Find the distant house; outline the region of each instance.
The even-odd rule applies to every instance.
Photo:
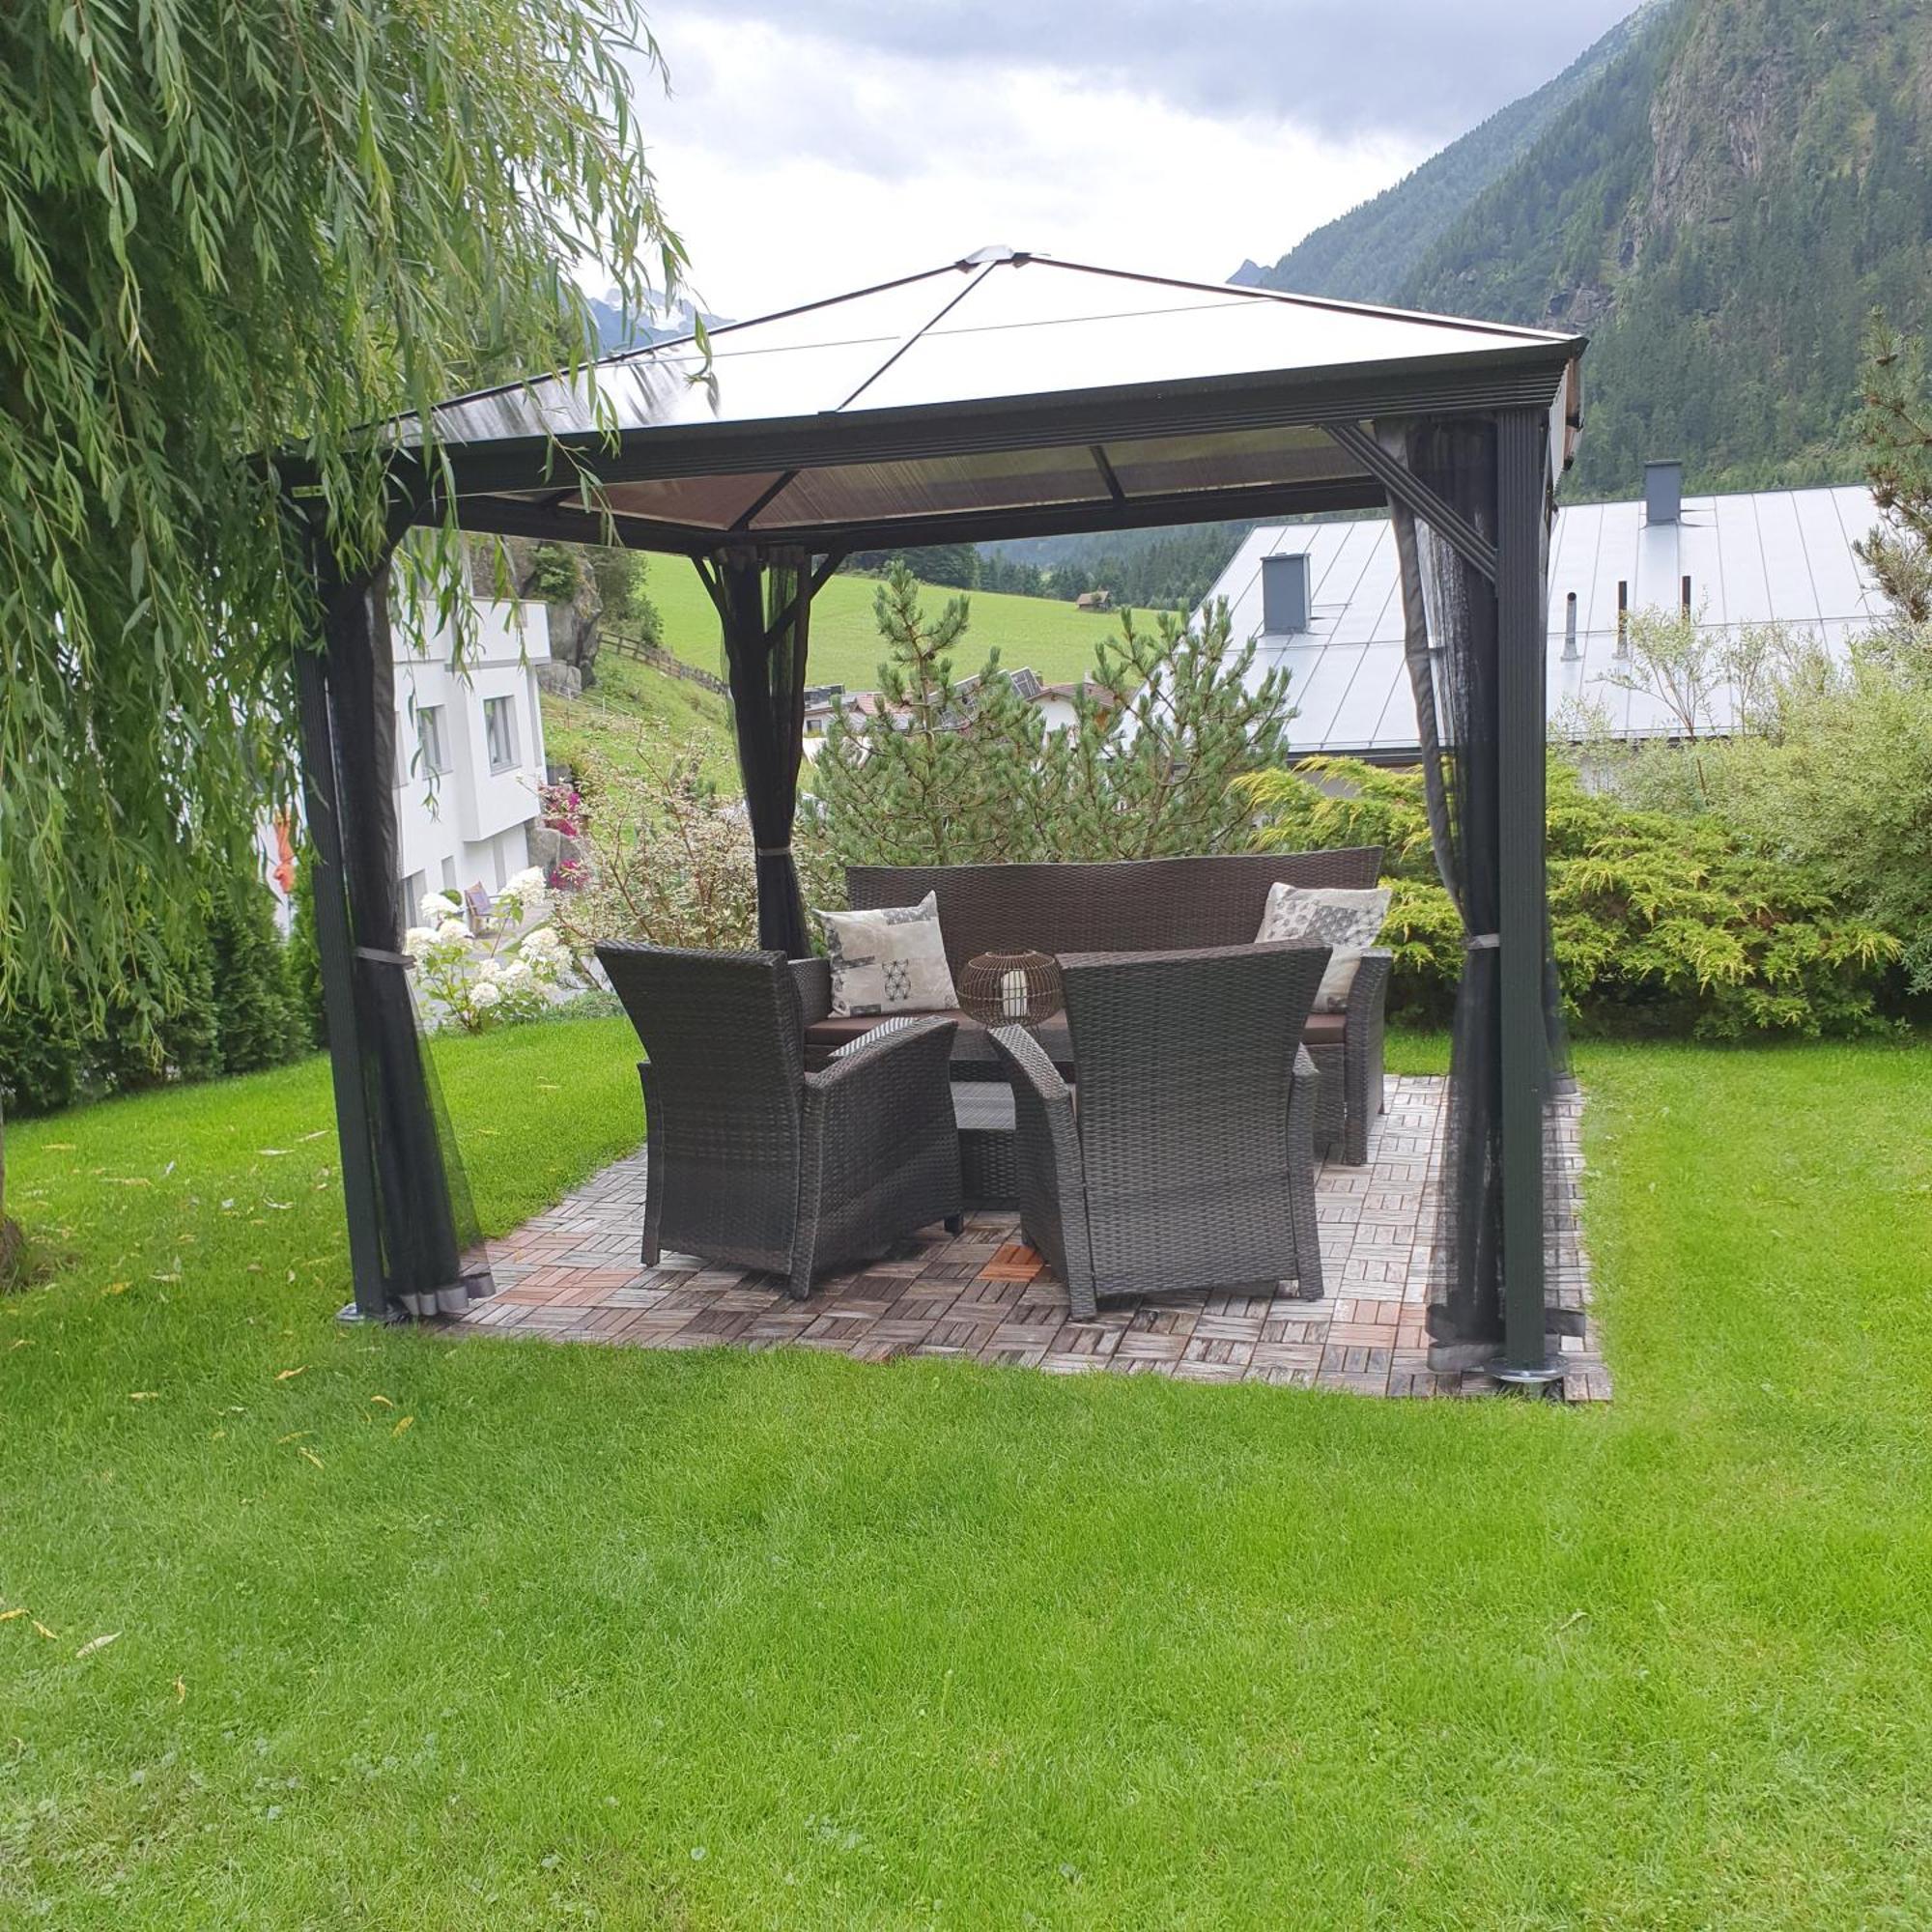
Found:
[[[1046,683],[1028,666],[1002,674],[1021,697],[1038,709],[1049,733],[1072,727],[1076,718],[1074,700],[1080,682]],[[849,694],[831,686],[823,702],[814,703],[809,693],[805,725],[807,753],[814,756],[834,711],[841,711],[856,723],[886,709],[882,696],[872,692]],[[979,675],[959,680],[953,689],[961,702],[946,715],[943,729],[962,730],[970,720],[973,696],[981,683]],[[1085,688],[1100,707],[1104,721],[1121,707],[1118,696],[1101,685],[1088,683]],[[893,713],[895,724],[906,729],[912,721],[908,708],[901,706]]]
[[[1629,614],[1646,610],[1688,611],[1709,631],[1776,624],[1808,635],[1835,654],[1884,615],[1884,601],[1853,548],[1878,522],[1870,491],[1858,486],[1683,497],[1678,465],[1652,465],[1644,499],[1560,508],[1550,542],[1547,692],[1552,719],[1567,705],[1586,705],[1607,717],[1613,733],[1631,739],[1674,736],[1677,721],[1661,699],[1621,687],[1612,676],[1628,661],[1625,635]],[[1292,753],[1350,754],[1390,764],[1412,760],[1420,749],[1405,656],[1403,612],[1393,533],[1385,518],[1257,528],[1208,594],[1229,600],[1235,640],[1259,639],[1255,676],[1280,667],[1291,672]],[[1727,712],[1713,722],[1720,733],[1737,722]]]
[[[1103,612],[1112,609],[1111,592],[1105,589],[1095,589],[1079,594],[1074,601],[1076,611]]]
[[[809,687],[805,691],[803,727],[808,756],[815,753],[817,741],[823,739],[832,719],[845,703],[844,686],[836,684]]]

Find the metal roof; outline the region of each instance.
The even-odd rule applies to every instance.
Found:
[[[1607,682],[1604,673],[1616,663],[1618,585],[1627,584],[1630,610],[1681,609],[1684,577],[1691,582],[1691,608],[1705,627],[1730,631],[1776,622],[1812,636],[1836,654],[1884,614],[1884,601],[1852,546],[1879,521],[1869,490],[1845,487],[1686,497],[1678,523],[1645,526],[1641,502],[1587,504],[1559,509],[1550,546],[1547,684],[1551,716],[1568,700],[1602,705],[1619,736],[1673,736],[1676,721],[1659,699]],[[1235,639],[1260,639],[1256,674],[1285,667],[1297,715],[1289,730],[1293,751],[1394,757],[1416,753],[1417,733],[1404,653],[1404,629],[1395,547],[1386,518],[1258,528],[1251,533],[1208,595],[1228,598]],[[1266,636],[1263,627],[1262,557],[1297,552],[1309,554],[1313,604],[1311,629],[1293,636]],[[1577,656],[1565,657],[1569,599],[1577,597]],[[1715,729],[1731,729],[1737,721],[1721,697]]]
[[[998,247],[888,283],[711,332],[709,367],[693,338],[646,346],[583,368],[456,398],[433,412],[441,462],[454,479],[466,526],[702,554],[734,542],[828,550],[1378,504],[1382,492],[1322,428],[1383,414],[1526,408],[1560,410],[1554,461],[1565,462],[1575,425],[1577,336],[1278,293],[1139,275]],[[420,435],[414,417],[392,426],[405,451]]]

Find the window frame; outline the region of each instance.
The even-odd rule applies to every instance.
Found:
[[[417,706],[415,713],[418,777],[431,778],[446,776],[450,769],[448,737],[444,727],[445,708],[442,704]]]
[[[520,762],[517,740],[514,694],[506,694],[483,699],[483,716],[486,755],[492,777],[515,770]],[[493,730],[493,719],[502,720],[501,730],[504,755],[499,759]]]

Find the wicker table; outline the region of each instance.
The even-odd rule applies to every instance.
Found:
[[[1014,1099],[1009,1086],[1003,1082],[964,1081],[952,1085],[954,1114],[958,1128],[963,1191],[969,1208],[1007,1208],[1018,1205],[1019,1183]]]
[[[963,1187],[968,1207],[980,1208],[1017,1206],[1019,1195],[1015,1113],[1011,1088],[1004,1078],[991,1077],[997,1065],[989,1043],[986,1048],[987,1077],[955,1079],[951,1090],[959,1141]],[[837,1049],[832,1058],[844,1058],[863,1048],[866,1042],[915,1024],[914,1016],[887,1019],[861,1038]]]

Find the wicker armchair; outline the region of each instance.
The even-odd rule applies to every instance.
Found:
[[[1079,1077],[1077,1100],[1037,1040],[1018,1026],[993,1029],[990,1037],[1009,1072],[1015,1098],[1023,1233],[1066,1285],[1074,1317],[1092,1317],[1099,1298],[1295,1280],[1303,1299],[1320,1299],[1322,1284],[1314,1198],[1313,1111],[1318,1081],[1299,1037],[1330,953],[1321,947],[1251,945],[1183,952],[1062,956],[1066,1004]]]
[[[878,1253],[915,1230],[944,1220],[956,1233],[963,1208],[957,1141],[948,1072],[955,1022],[939,1016],[897,1031],[820,1072],[804,1071],[802,1018],[796,979],[779,953],[717,953],[611,942],[596,952],[649,1057],[639,1067],[648,1125],[642,1260],[654,1266],[665,1248],[784,1275],[792,1297],[805,1298],[815,1271]]]

